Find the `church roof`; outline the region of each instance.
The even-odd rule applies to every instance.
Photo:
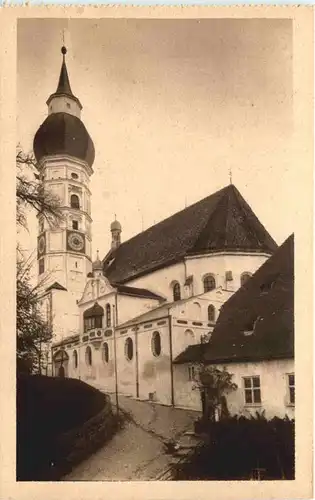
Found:
[[[123,295],[127,295],[146,298],[160,300],[158,301],[165,300],[167,300],[166,299],[157,294],[156,294],[151,291],[147,289],[140,288],[123,285],[118,284],[118,285],[113,284],[114,287],[117,288],[118,293]]]
[[[227,300],[221,309],[221,313],[215,326],[209,343],[190,346],[175,359],[175,363],[180,363],[202,361],[206,363],[223,363],[247,361],[277,359],[294,357],[294,238],[292,234],[281,246],[273,256],[269,258],[243,286]]]
[[[104,273],[111,282],[123,283],[142,275],[172,264],[181,260],[184,256],[205,253],[223,251],[237,251],[273,253],[276,249],[277,245],[253,212],[234,185],[230,185],[149,228],[123,243],[104,260]],[[112,263],[108,265],[111,259]]]

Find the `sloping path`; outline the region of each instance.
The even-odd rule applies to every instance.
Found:
[[[119,405],[123,414],[127,416],[127,420],[123,429],[117,432],[110,441],[94,454],[76,467],[63,480],[75,481],[80,480],[88,481],[93,480],[153,480],[166,470],[172,462],[172,456],[167,454],[164,442],[173,439],[179,439],[181,435],[193,428],[193,423],[199,416],[198,412],[178,409],[136,400],[122,396],[119,396]]]

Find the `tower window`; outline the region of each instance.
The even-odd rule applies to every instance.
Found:
[[[39,274],[45,273],[44,272],[45,268],[44,263],[44,258],[40,258],[42,259],[39,259],[38,263],[39,267]]]
[[[76,180],[77,178],[78,180],[78,174],[74,173],[71,173],[71,178]]]
[[[70,202],[71,208],[74,208],[79,209],[80,207],[79,197],[77,195],[73,194],[71,196]]]
[[[179,283],[178,282],[174,284],[173,289],[173,299],[174,301],[178,301],[181,300],[181,292]]]
[[[78,230],[78,221],[74,220],[72,222],[72,227],[74,230]]]
[[[207,292],[212,290],[216,288],[216,284],[214,276],[210,275],[206,275],[203,280],[204,292]]]
[[[67,108],[71,109],[69,108],[71,108],[70,103],[67,102]]]

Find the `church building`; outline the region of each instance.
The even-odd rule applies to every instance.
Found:
[[[123,240],[123,229],[118,220],[114,220],[109,229],[112,239],[111,246],[105,256],[98,256],[92,262],[92,231],[90,178],[93,173],[94,145],[81,119],[82,105],[71,89],[65,60],[66,50],[62,47],[63,58],[57,90],[47,99],[48,115],[34,137],[34,149],[42,184],[60,199],[64,219],[58,227],[52,227],[42,216],[38,216],[38,274],[42,284],[41,307],[53,329],[54,338],[51,353],[52,375],[79,378],[110,393],[116,392],[140,399],[185,408],[200,409],[200,396],[191,389],[192,374],[191,366],[173,362],[189,347],[209,341],[223,304],[277,251],[277,245],[255,215],[236,187],[231,184],[143,231],[126,241]]]

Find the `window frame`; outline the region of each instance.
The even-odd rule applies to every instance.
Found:
[[[86,347],[85,354],[85,361],[87,366],[91,366],[93,365],[92,350],[90,346],[89,345]]]
[[[195,382],[196,380],[196,368],[193,364],[189,364],[188,367],[188,380],[191,382]]]
[[[181,288],[179,282],[175,282],[173,285],[172,290],[173,288],[173,301],[176,302],[181,300]]]
[[[80,209],[80,199],[78,195],[74,193],[73,192],[70,196],[70,207],[76,209]],[[75,203],[73,201],[74,199],[77,200]]]
[[[124,349],[125,357],[128,362],[130,362],[132,361],[134,356],[134,351],[133,340],[130,336],[126,338],[125,343]],[[129,356],[129,347],[127,346],[131,346],[131,356]]]
[[[216,319],[216,310],[214,305],[213,304],[209,304],[207,309],[208,321],[208,322],[215,323]],[[213,314],[212,314],[211,318],[209,312],[211,310]]]
[[[110,363],[109,362],[109,346],[108,342],[104,342],[103,345],[103,362],[106,364]]]
[[[107,328],[111,327],[111,306],[108,302],[105,307],[105,322]]]
[[[38,261],[38,274],[41,275],[45,272],[45,261],[44,257],[41,257]]]
[[[203,293],[206,293],[211,291],[215,289],[216,287],[216,280],[214,275],[210,273],[209,273],[204,276],[202,282],[203,280]],[[210,279],[213,285],[211,288],[206,287],[206,283],[210,281]]]
[[[287,400],[287,406],[291,406],[294,407],[295,405],[295,373],[293,372],[291,373],[286,374],[287,390],[287,395],[288,393]],[[290,377],[293,377],[293,384],[291,383],[290,382]],[[292,395],[293,393],[293,397],[292,399]],[[292,390],[293,392],[290,391]]]
[[[74,363],[73,361],[74,369],[76,369],[78,368],[78,353],[76,349],[73,352],[73,357]]]
[[[260,375],[250,375],[252,376],[247,376],[243,377],[244,402],[245,406],[253,406],[258,407],[262,405],[261,388],[261,384]],[[255,401],[255,394],[259,393],[259,401]],[[250,394],[250,397],[251,401],[247,401],[247,399],[246,395],[247,395]],[[254,379],[258,380],[258,385],[254,385]],[[246,387],[246,382],[250,382],[249,383]]]
[[[151,347],[152,353],[155,357],[159,357],[161,355],[162,349],[161,335],[159,331],[155,331],[152,333],[151,342]],[[156,345],[155,344],[156,338],[159,338],[159,349],[156,349]],[[160,352],[157,352],[158,351]]]

